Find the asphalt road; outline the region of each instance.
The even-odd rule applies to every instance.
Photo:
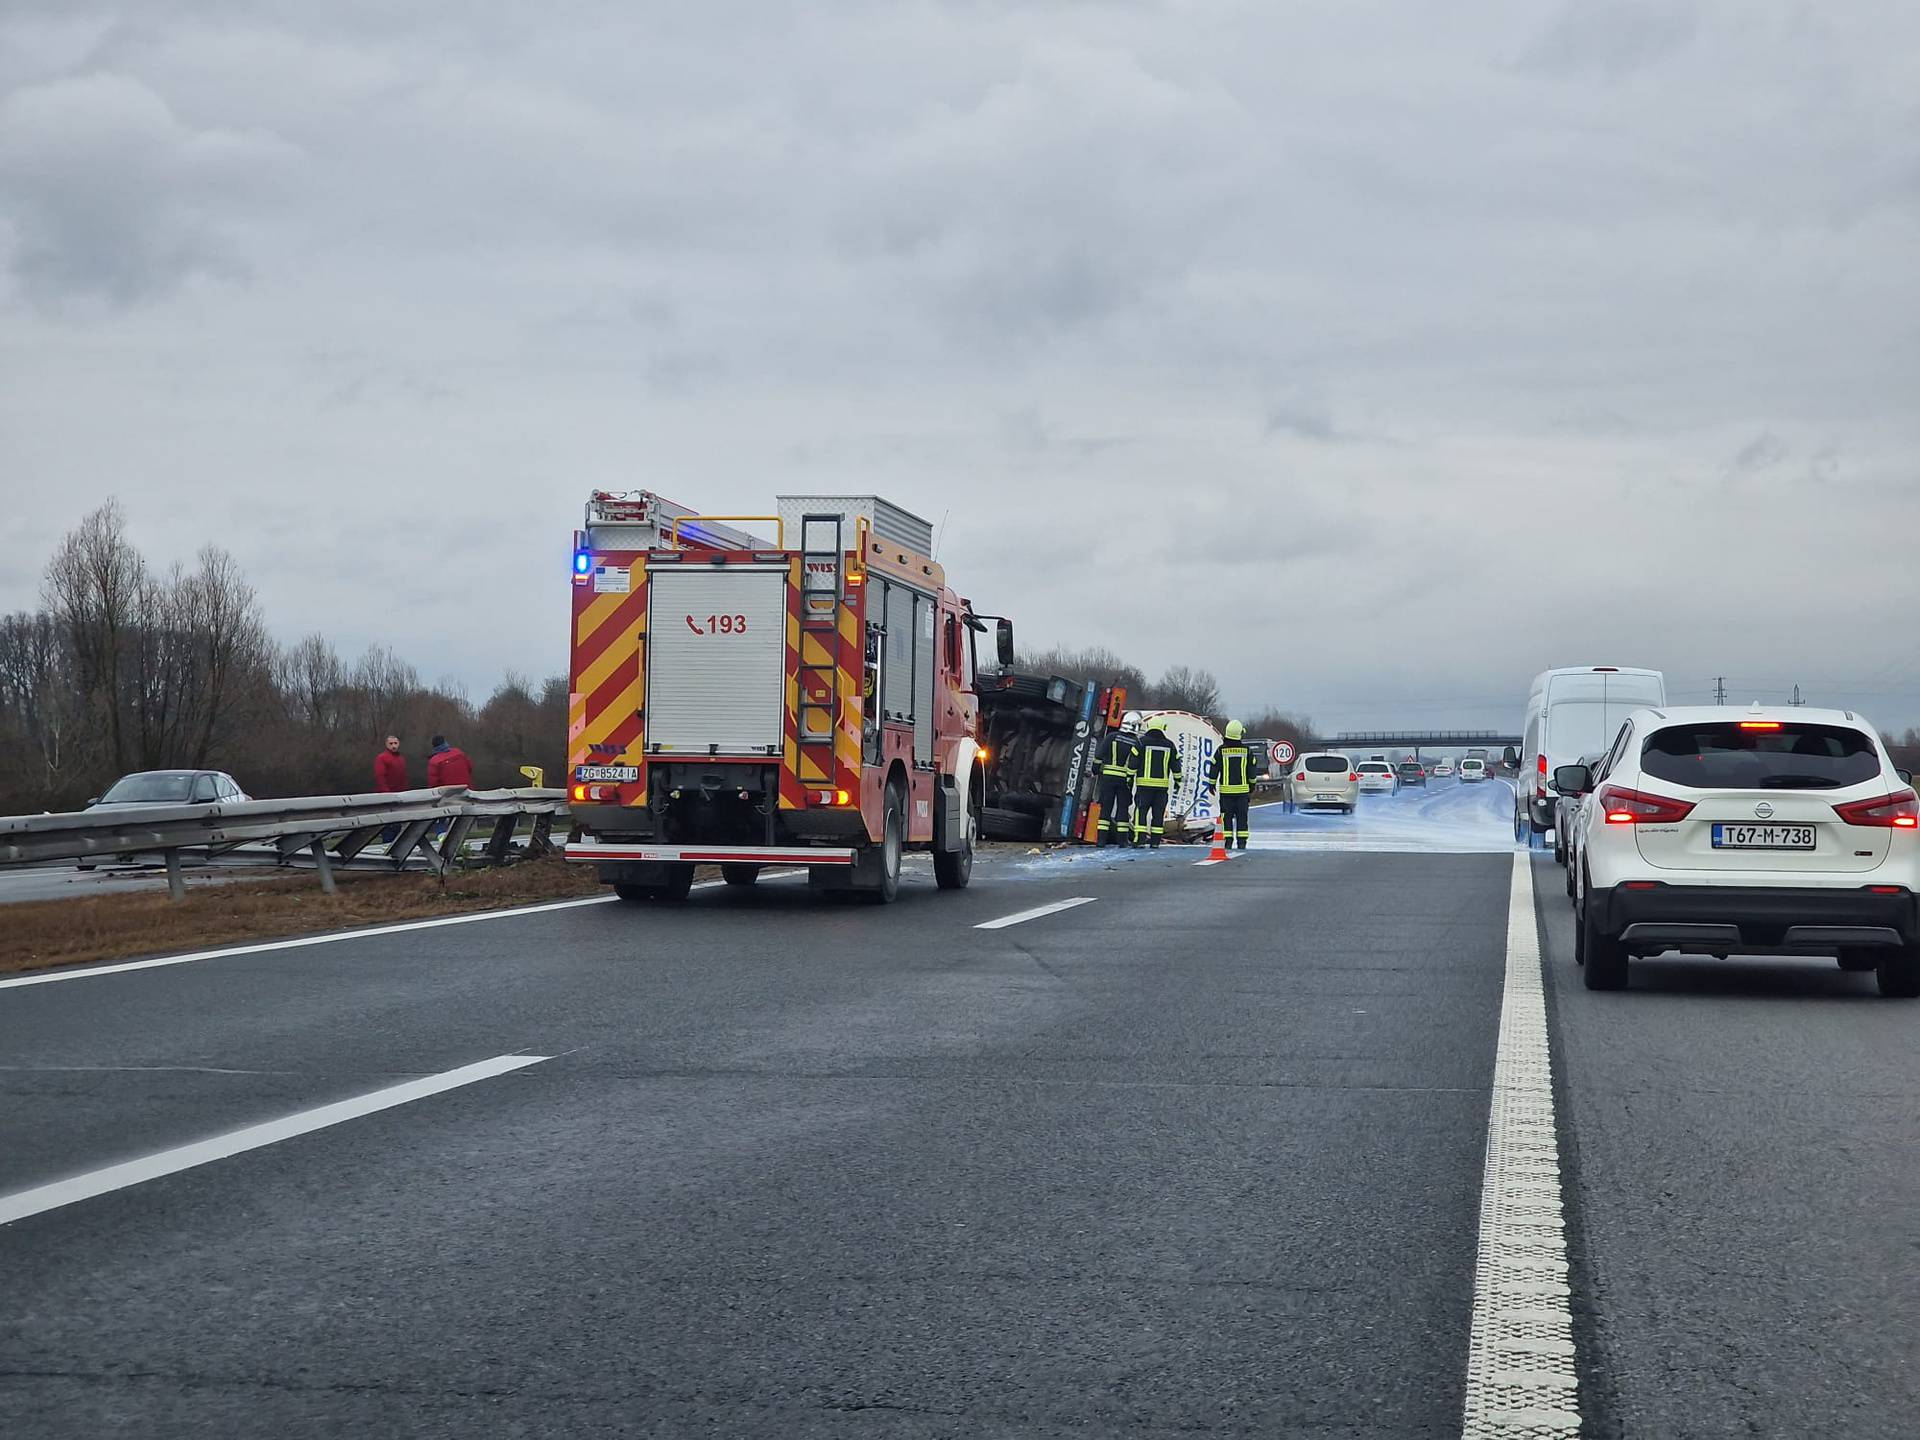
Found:
[[[603,905],[0,990],[0,1197],[504,1055],[549,1059],[0,1225],[0,1435],[98,1435],[1459,1435],[1487,1116],[1505,965],[1512,854],[1274,848],[1281,817],[1256,811],[1256,850],[1227,866],[1194,867],[1199,852],[995,856],[963,895],[937,894],[923,873],[890,910],[824,905],[792,881],[702,893],[670,913]],[[1588,995],[1573,977],[1557,869],[1536,861],[1588,1432],[1641,1435],[1907,1435],[1916,1412],[1914,1029],[1920,1009],[1872,999],[1867,982],[1806,967],[1653,965],[1623,995]],[[976,924],[1070,898],[1091,902],[994,931]]]

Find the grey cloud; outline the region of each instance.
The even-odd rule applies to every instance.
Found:
[[[1738,449],[1729,460],[1725,468],[1729,479],[1740,479],[1769,471],[1780,465],[1790,455],[1789,447],[1779,436],[1770,431],[1763,431]]]
[[[13,229],[7,262],[13,277],[33,303],[51,308],[76,297],[126,305],[164,294],[197,274],[230,280],[248,268],[224,221],[235,211],[245,209],[273,185],[273,172],[294,159],[290,148],[267,133],[188,125],[151,88],[127,76],[94,72],[17,89],[0,104],[0,207]]]
[[[1798,499],[1815,494],[1901,534],[1920,526],[1913,123],[1908,56],[1920,48],[1920,9],[1748,0],[1701,6],[1460,0],[1435,24],[1431,5],[771,4],[556,0],[536,13],[508,0],[168,0],[0,0],[0,217],[10,289],[0,293],[0,418],[14,527],[0,534],[0,610],[31,602],[44,541],[114,489],[158,558],[190,555],[211,512],[288,633],[326,624],[348,651],[376,638],[481,692],[504,667],[549,673],[564,662],[565,592],[539,574],[530,537],[569,533],[587,487],[645,485],[713,510],[759,511],[776,491],[876,490],[947,524],[941,556],[969,594],[1016,617],[1028,642],[1106,643],[1147,665],[1208,664],[1233,697],[1396,713],[1401,696],[1509,696],[1533,669],[1599,652],[1710,675],[1804,646],[1844,677],[1860,648],[1765,594],[1727,623],[1713,576],[1785,544],[1860,614],[1920,608],[1920,567],[1859,567]],[[1627,495],[1703,559],[1623,590],[1593,547],[1555,547],[1556,584],[1516,589],[1509,557]],[[472,521],[443,545],[512,598],[468,600],[462,627],[435,585],[397,608],[365,576],[404,574],[449,508]],[[1297,643],[1301,617],[1337,621],[1343,644],[1312,655]],[[1729,504],[1740,485],[1787,504]]]
[[[1697,28],[1691,0],[1566,0],[1557,16],[1536,37],[1523,53],[1522,66],[1557,73],[1593,72],[1616,78],[1632,73],[1667,56],[1690,40]]]

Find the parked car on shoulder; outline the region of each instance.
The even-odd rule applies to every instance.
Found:
[[[1359,776],[1350,757],[1339,752],[1315,752],[1301,757],[1293,769],[1292,798],[1296,809],[1335,808],[1349,814],[1355,810],[1360,791]]]
[[[130,805],[181,805],[207,803],[233,803],[250,799],[229,773],[209,770],[178,769],[136,772],[123,776],[101,795],[88,801],[86,809]]]
[[[1629,714],[1597,773],[1578,764],[1556,769],[1559,790],[1589,796],[1577,815],[1575,956],[1589,990],[1624,989],[1633,960],[1671,950],[1698,955],[1793,954],[1832,955],[1844,971],[1872,972],[1884,997],[1920,998],[1920,801],[1909,773],[1894,766],[1874,725],[1850,711],[1755,706],[1745,713],[1720,707],[1642,709]]]
[[[135,772],[120,778],[101,795],[89,800],[84,808],[88,811],[118,807],[231,803],[250,799],[230,775],[219,771],[183,769]],[[76,868],[85,871],[95,869],[98,861],[89,859],[76,862]],[[132,860],[131,854],[116,857],[124,862]]]

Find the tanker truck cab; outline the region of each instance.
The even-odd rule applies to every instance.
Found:
[[[700,516],[648,493],[595,493],[575,545],[569,719],[572,812],[580,833],[567,858],[592,864],[625,901],[684,899],[698,864],[717,865],[729,885],[753,885],[764,866],[803,867],[821,891],[891,901],[898,892],[903,854],[928,850],[940,889],[960,889],[970,880],[982,791],[976,644],[987,625],[931,558],[931,526],[918,517],[874,496],[783,496],[765,517]],[[1011,626],[999,619],[995,638],[1003,662],[1012,650]]]

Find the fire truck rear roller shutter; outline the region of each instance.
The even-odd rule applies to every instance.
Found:
[[[733,566],[656,571],[650,574],[646,742],[650,752],[663,755],[778,755],[783,745],[787,579],[784,567],[776,570]]]

